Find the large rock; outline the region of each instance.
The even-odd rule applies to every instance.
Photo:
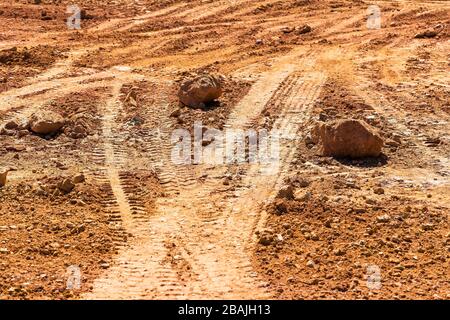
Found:
[[[358,158],[369,157],[379,157],[383,144],[382,139],[373,127],[362,121],[353,119],[344,119],[326,123],[320,123],[316,125],[312,132],[312,137],[315,143],[319,145],[320,152],[325,156]]]
[[[31,116],[29,124],[32,131],[38,134],[43,134],[45,135],[55,133],[61,129],[64,125],[64,118],[58,114],[50,111],[40,111],[35,113]]]
[[[211,75],[202,75],[192,79],[187,80],[182,83],[178,93],[178,96],[181,102],[186,105],[192,107],[203,107],[207,103],[212,101],[220,97],[222,93],[221,81],[219,77]]]

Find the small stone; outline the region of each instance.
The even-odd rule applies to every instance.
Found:
[[[181,114],[181,109],[177,109],[171,113],[170,116],[171,117],[173,117],[178,118]]]
[[[432,223],[426,223],[422,225],[422,229],[426,231],[433,230],[434,226]]]
[[[308,33],[312,31],[312,28],[308,25],[304,25],[300,27],[299,27],[297,31],[298,34],[304,34]]]
[[[277,195],[277,198],[290,199],[288,200],[294,199],[294,190],[292,186],[290,185],[284,185],[279,191]]]
[[[83,174],[79,174],[75,176],[74,175],[73,182],[73,183],[77,184],[80,183],[85,182],[85,176]]]
[[[340,249],[337,249],[333,251],[334,255],[338,256],[342,256],[345,255],[346,252],[344,250]]]
[[[305,192],[307,193],[295,193],[295,198],[298,202],[299,201],[305,202],[310,200],[312,196],[313,195],[309,192]]]
[[[301,179],[300,178],[298,182],[299,186],[299,187],[304,188],[308,187],[310,184],[311,183],[307,180],[302,178]]]
[[[288,34],[288,33],[292,33],[295,29],[294,27],[290,27],[286,26],[285,28],[284,26],[281,30],[282,32]]]
[[[313,268],[315,265],[314,261],[310,260],[308,260],[308,262],[306,264],[307,267]]]
[[[377,219],[377,222],[384,223],[389,222],[390,220],[390,216],[386,214],[385,215],[379,216],[375,219]]]
[[[70,179],[64,179],[58,186],[58,188],[62,191],[66,193],[70,193],[72,191],[75,186]]]
[[[380,187],[374,189],[374,193],[378,195],[381,195],[385,193],[384,189]]]
[[[55,249],[56,249],[60,248],[60,244],[57,242],[53,242],[55,243],[51,243],[50,246]]]
[[[426,38],[433,38],[437,36],[438,32],[437,32],[434,30],[425,30],[425,31],[417,33],[414,37],[415,38],[421,39]]]
[[[5,129],[12,130],[16,129],[18,126],[17,122],[13,120],[11,120],[7,122],[4,126]]]
[[[271,245],[274,241],[274,237],[272,232],[265,230],[261,233],[261,234],[259,238],[259,243],[265,246]]]

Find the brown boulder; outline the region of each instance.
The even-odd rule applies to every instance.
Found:
[[[64,125],[64,118],[58,114],[50,111],[40,111],[35,113],[31,116],[29,124],[32,131],[38,134],[43,134],[45,135],[54,133],[60,130]]]
[[[325,156],[358,158],[369,157],[379,157],[383,143],[382,139],[373,127],[362,121],[353,119],[344,119],[326,123],[320,123],[316,125],[312,132],[312,137],[315,143],[319,145],[320,152]]]
[[[220,78],[216,76],[210,75],[202,75],[193,79],[185,80],[181,85],[178,94],[180,101],[184,104],[191,107],[203,107],[207,103],[212,101],[220,97],[222,93],[222,88]]]

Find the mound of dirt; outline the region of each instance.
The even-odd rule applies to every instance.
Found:
[[[100,123],[100,119],[98,115],[98,108],[97,104],[101,99],[105,89],[90,89],[80,92],[72,93],[58,98],[49,103],[46,107],[53,112],[61,115],[65,120],[64,126],[61,130],[64,134],[66,136],[73,139],[81,139],[98,133]]]
[[[183,82],[178,93],[178,96],[181,102],[186,105],[194,108],[199,107],[204,107],[206,103],[211,102],[219,98],[222,94],[222,86],[220,77],[213,75],[204,74],[206,75],[201,75],[193,79],[189,79]]]
[[[59,58],[63,56],[62,52],[56,49],[49,46],[38,46],[30,48],[20,48],[14,47],[9,49],[1,50],[0,53],[0,65],[15,65],[28,66],[47,67],[55,62]]]
[[[320,123],[315,126],[312,132],[312,137],[315,143],[319,143],[321,154],[325,156],[358,158],[371,157],[379,157],[383,144],[383,140],[373,128],[363,121],[351,119],[341,120],[326,123]]]

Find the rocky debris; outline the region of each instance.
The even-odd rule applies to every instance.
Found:
[[[58,132],[64,125],[65,121],[63,117],[56,113],[49,111],[40,111],[33,114],[30,118],[29,125],[32,132],[45,135],[54,134]]]
[[[288,207],[286,203],[283,199],[277,199],[274,201],[274,205],[275,213],[278,215],[282,215],[288,213]]]
[[[26,119],[13,119],[9,120],[1,127],[0,132],[1,135],[5,135],[12,136],[17,135],[19,138],[29,134],[29,121]]]
[[[34,192],[38,195],[56,195],[67,194],[71,193],[77,184],[81,184],[85,182],[85,177],[82,173],[72,176],[50,177],[46,177],[42,180],[33,186]],[[83,201],[79,200],[77,201],[73,201],[73,204],[83,204]]]
[[[204,107],[206,103],[212,102],[214,100],[219,98],[222,94],[222,86],[220,77],[213,75],[205,74],[199,76],[192,79],[186,80],[181,84],[178,94],[180,101],[184,104],[191,107]]]
[[[0,187],[2,187],[6,185],[6,183],[7,175],[10,170],[8,169],[0,169]]]
[[[64,134],[69,137],[75,139],[79,139],[87,137],[92,131],[91,125],[94,121],[91,115],[84,113],[79,113],[69,118],[66,122],[64,129]]]
[[[321,122],[316,125],[311,132],[314,143],[318,144],[320,153],[324,156],[357,158],[372,157],[376,157],[380,156],[383,144],[383,140],[373,127],[362,121],[353,119],[345,119],[325,123]]]
[[[297,34],[299,34],[299,35],[308,33],[312,31],[312,28],[308,25],[304,25],[302,26],[297,28]]]

